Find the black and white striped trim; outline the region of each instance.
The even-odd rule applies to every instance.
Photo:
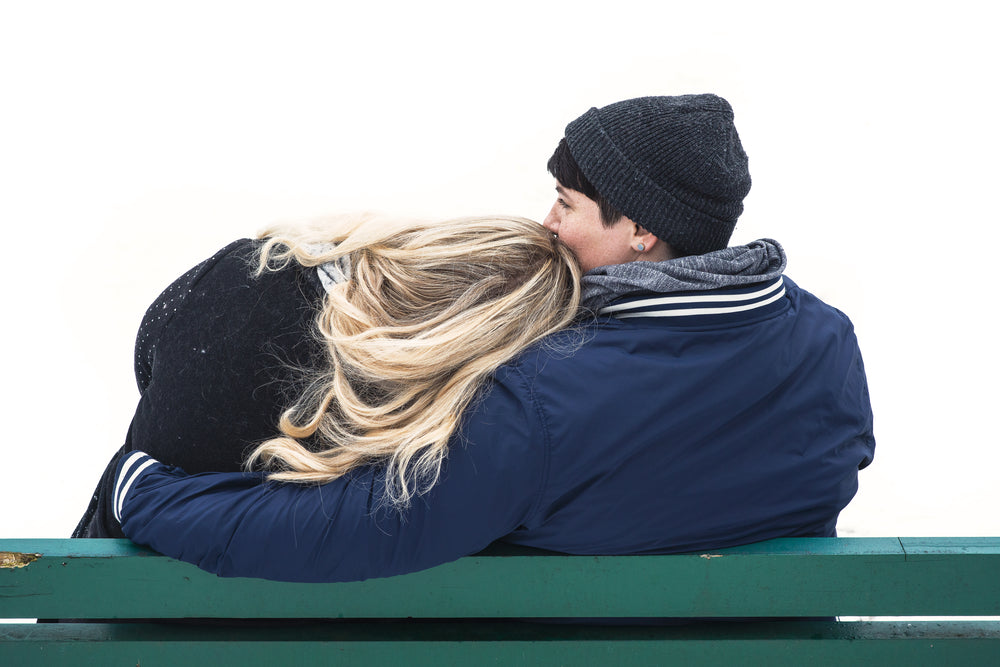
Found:
[[[758,284],[748,289],[738,290],[714,291],[700,294],[695,292],[634,300],[615,304],[601,309],[598,314],[611,315],[619,319],[642,317],[672,317],[720,315],[749,311],[765,307],[781,299],[785,294],[784,279],[780,276],[774,280],[764,285]]]
[[[140,451],[132,451],[122,464],[120,464],[112,500],[114,517],[121,524],[121,513],[124,500],[133,483],[144,469],[158,462],[147,454]]]

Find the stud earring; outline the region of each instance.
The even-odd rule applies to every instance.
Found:
[[[644,251],[645,247],[643,243],[637,243],[636,250],[640,252]]]

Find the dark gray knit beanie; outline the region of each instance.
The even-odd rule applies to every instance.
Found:
[[[701,254],[726,247],[751,186],[747,158],[734,125],[732,108],[726,100],[711,94],[636,98],[589,110],[567,126],[565,135],[570,152],[587,179],[608,202],[625,215],[677,249],[688,254]]]

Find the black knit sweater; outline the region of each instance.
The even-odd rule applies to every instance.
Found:
[[[322,363],[323,349],[311,333],[322,291],[314,271],[296,266],[252,277],[258,243],[244,238],[230,244],[180,277],[148,308],[137,335],[135,372],[141,396],[124,444],[110,462],[73,537],[123,537],[110,505],[115,467],[122,453],[140,448],[160,460],[183,468],[189,472],[240,470],[246,455],[260,442],[277,434],[278,416],[296,394],[297,369]]]

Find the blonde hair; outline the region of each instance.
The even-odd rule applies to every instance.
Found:
[[[329,290],[316,321],[319,334],[326,347],[329,367],[311,370],[307,389],[283,414],[278,425],[282,435],[262,443],[246,462],[280,469],[270,479],[299,482],[327,482],[363,465],[377,462],[386,466],[386,500],[404,508],[413,496],[427,491],[437,482],[449,441],[460,425],[462,415],[497,368],[526,348],[574,321],[580,298],[580,269],[571,251],[538,223],[515,217],[476,217],[437,222],[406,221],[391,223],[358,216],[310,229],[273,229],[265,232],[257,272],[282,268],[294,260],[308,267],[348,257],[351,278]],[[310,438],[310,449],[299,441]]]

